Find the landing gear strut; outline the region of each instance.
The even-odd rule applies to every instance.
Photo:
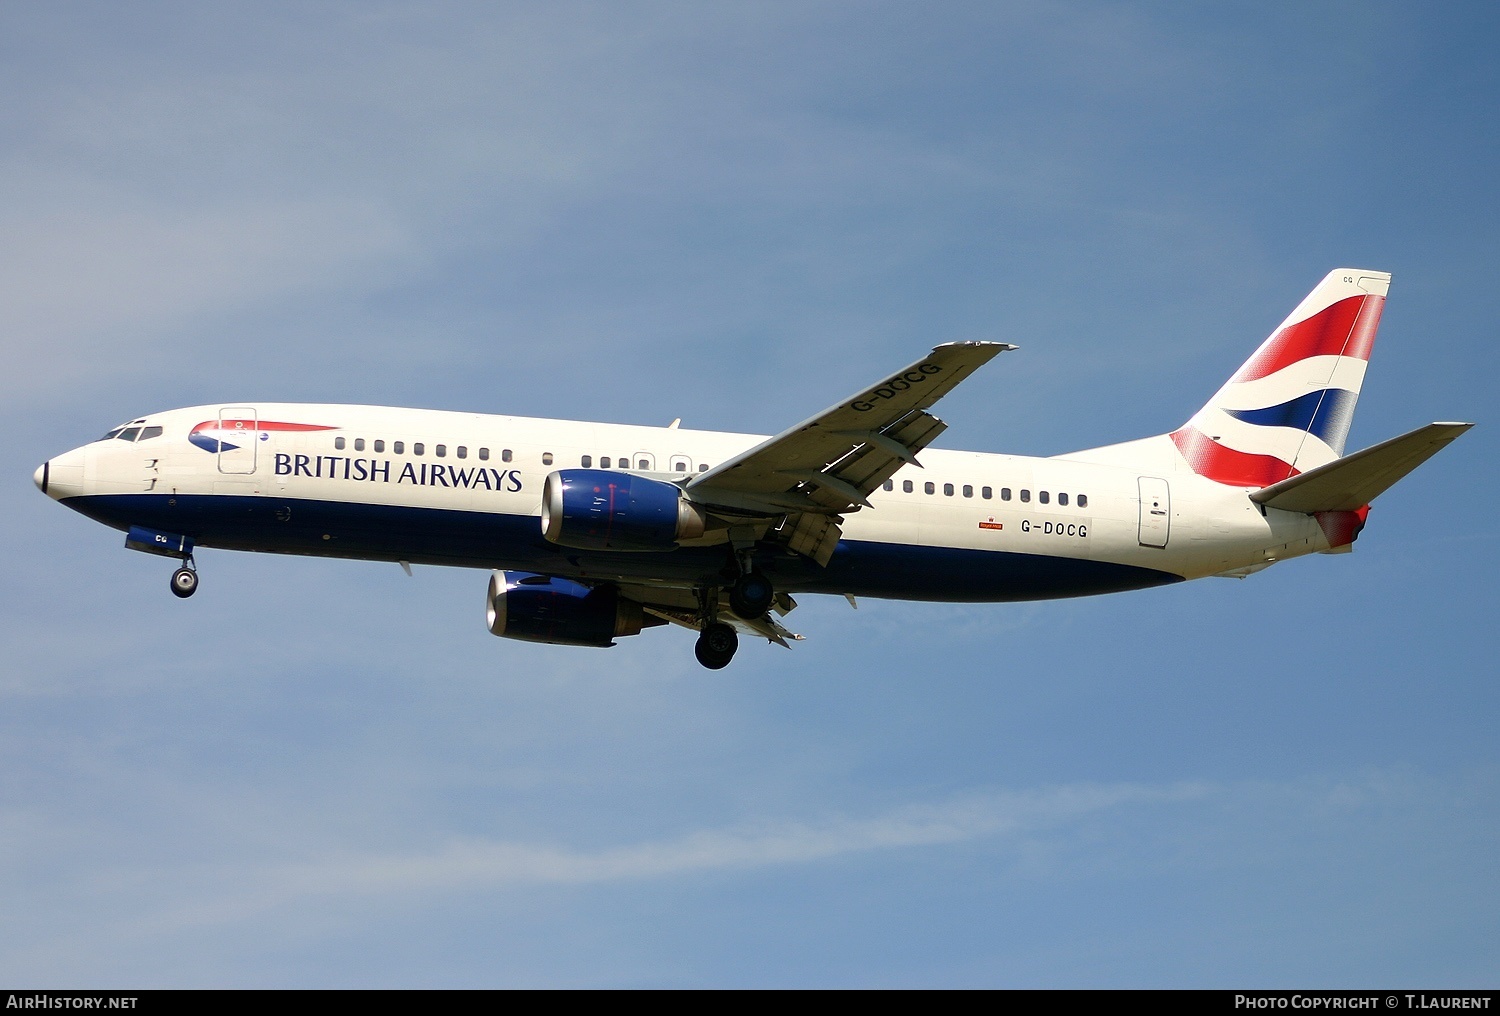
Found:
[[[186,598],[192,596],[198,588],[199,580],[191,557],[184,560],[184,565],[174,572],[170,581],[170,587],[173,594],[180,598]]]
[[[716,621],[704,625],[695,646],[695,655],[700,664],[709,669],[721,669],[728,665],[738,648],[738,637],[733,627],[725,623]]]

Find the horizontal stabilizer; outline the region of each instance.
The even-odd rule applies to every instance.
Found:
[[[1470,423],[1434,423],[1268,486],[1249,494],[1252,500],[1266,506],[1294,512],[1354,511],[1366,505],[1474,425]]]

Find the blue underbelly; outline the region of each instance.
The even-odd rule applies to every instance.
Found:
[[[607,553],[571,550],[545,541],[537,517],[431,508],[234,495],[124,494],[71,498],[63,503],[89,517],[123,531],[134,524],[192,537],[197,546],[246,551],[532,571],[589,580],[662,581],[689,584],[725,582],[735,575],[726,547],[684,548],[662,553]],[[843,540],[826,568],[784,550],[757,550],[756,561],[781,590],[952,602],[1010,601],[1087,595],[1149,587],[1181,581],[1180,575],[1127,565],[1055,556]]]

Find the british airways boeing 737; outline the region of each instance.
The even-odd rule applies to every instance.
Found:
[[[215,548],[491,569],[486,603],[489,631],[506,638],[596,647],[668,622],[697,631],[696,658],[709,669],[728,665],[744,632],[784,645],[799,637],[782,625],[797,592],[941,601],[1016,601],[1137,589],[1211,575],[1243,576],[1300,554],[1348,552],[1365,523],[1371,501],[1472,425],[1437,422],[1350,455],[1342,454],[1389,285],[1386,273],[1341,268],[1327,276],[1197,414],[1169,434],[1047,458],[931,449],[946,425],[928,412],[938,400],[1010,344],[952,342],[775,437],[368,406],[238,403],[173,410],[136,419],[37,468],[34,481],[46,495],[126,534],[126,547],[181,560],[170,589],[185,598],[198,588],[194,549]]]

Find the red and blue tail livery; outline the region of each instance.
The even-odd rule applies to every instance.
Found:
[[[1243,487],[1263,487],[1341,457],[1391,280],[1387,273],[1340,269],[1328,275],[1197,414],[1171,436],[1193,471],[1216,482]]]
[[[950,342],[775,436],[436,411],[328,404],[229,403],[152,413],[41,465],[34,478],[43,493],[126,535],[126,547],[179,560],[170,588],[182,598],[198,590],[197,552],[222,549],[476,568],[491,571],[485,595],[486,626],[499,637],[598,648],[655,627],[676,626],[696,632],[695,656],[710,669],[728,665],[743,635],[787,646],[799,639],[783,623],[804,593],[957,602],[1034,600],[1136,589],[1215,575],[1243,577],[1288,557],[1348,551],[1368,520],[1369,502],[1472,426],[1437,422],[1347,455],[1344,449],[1391,279],[1386,273],[1341,268],[1324,279],[1186,425],[1158,436],[1044,458],[934,448],[948,426],[931,412],[942,397],[1011,345],[998,342]]]

